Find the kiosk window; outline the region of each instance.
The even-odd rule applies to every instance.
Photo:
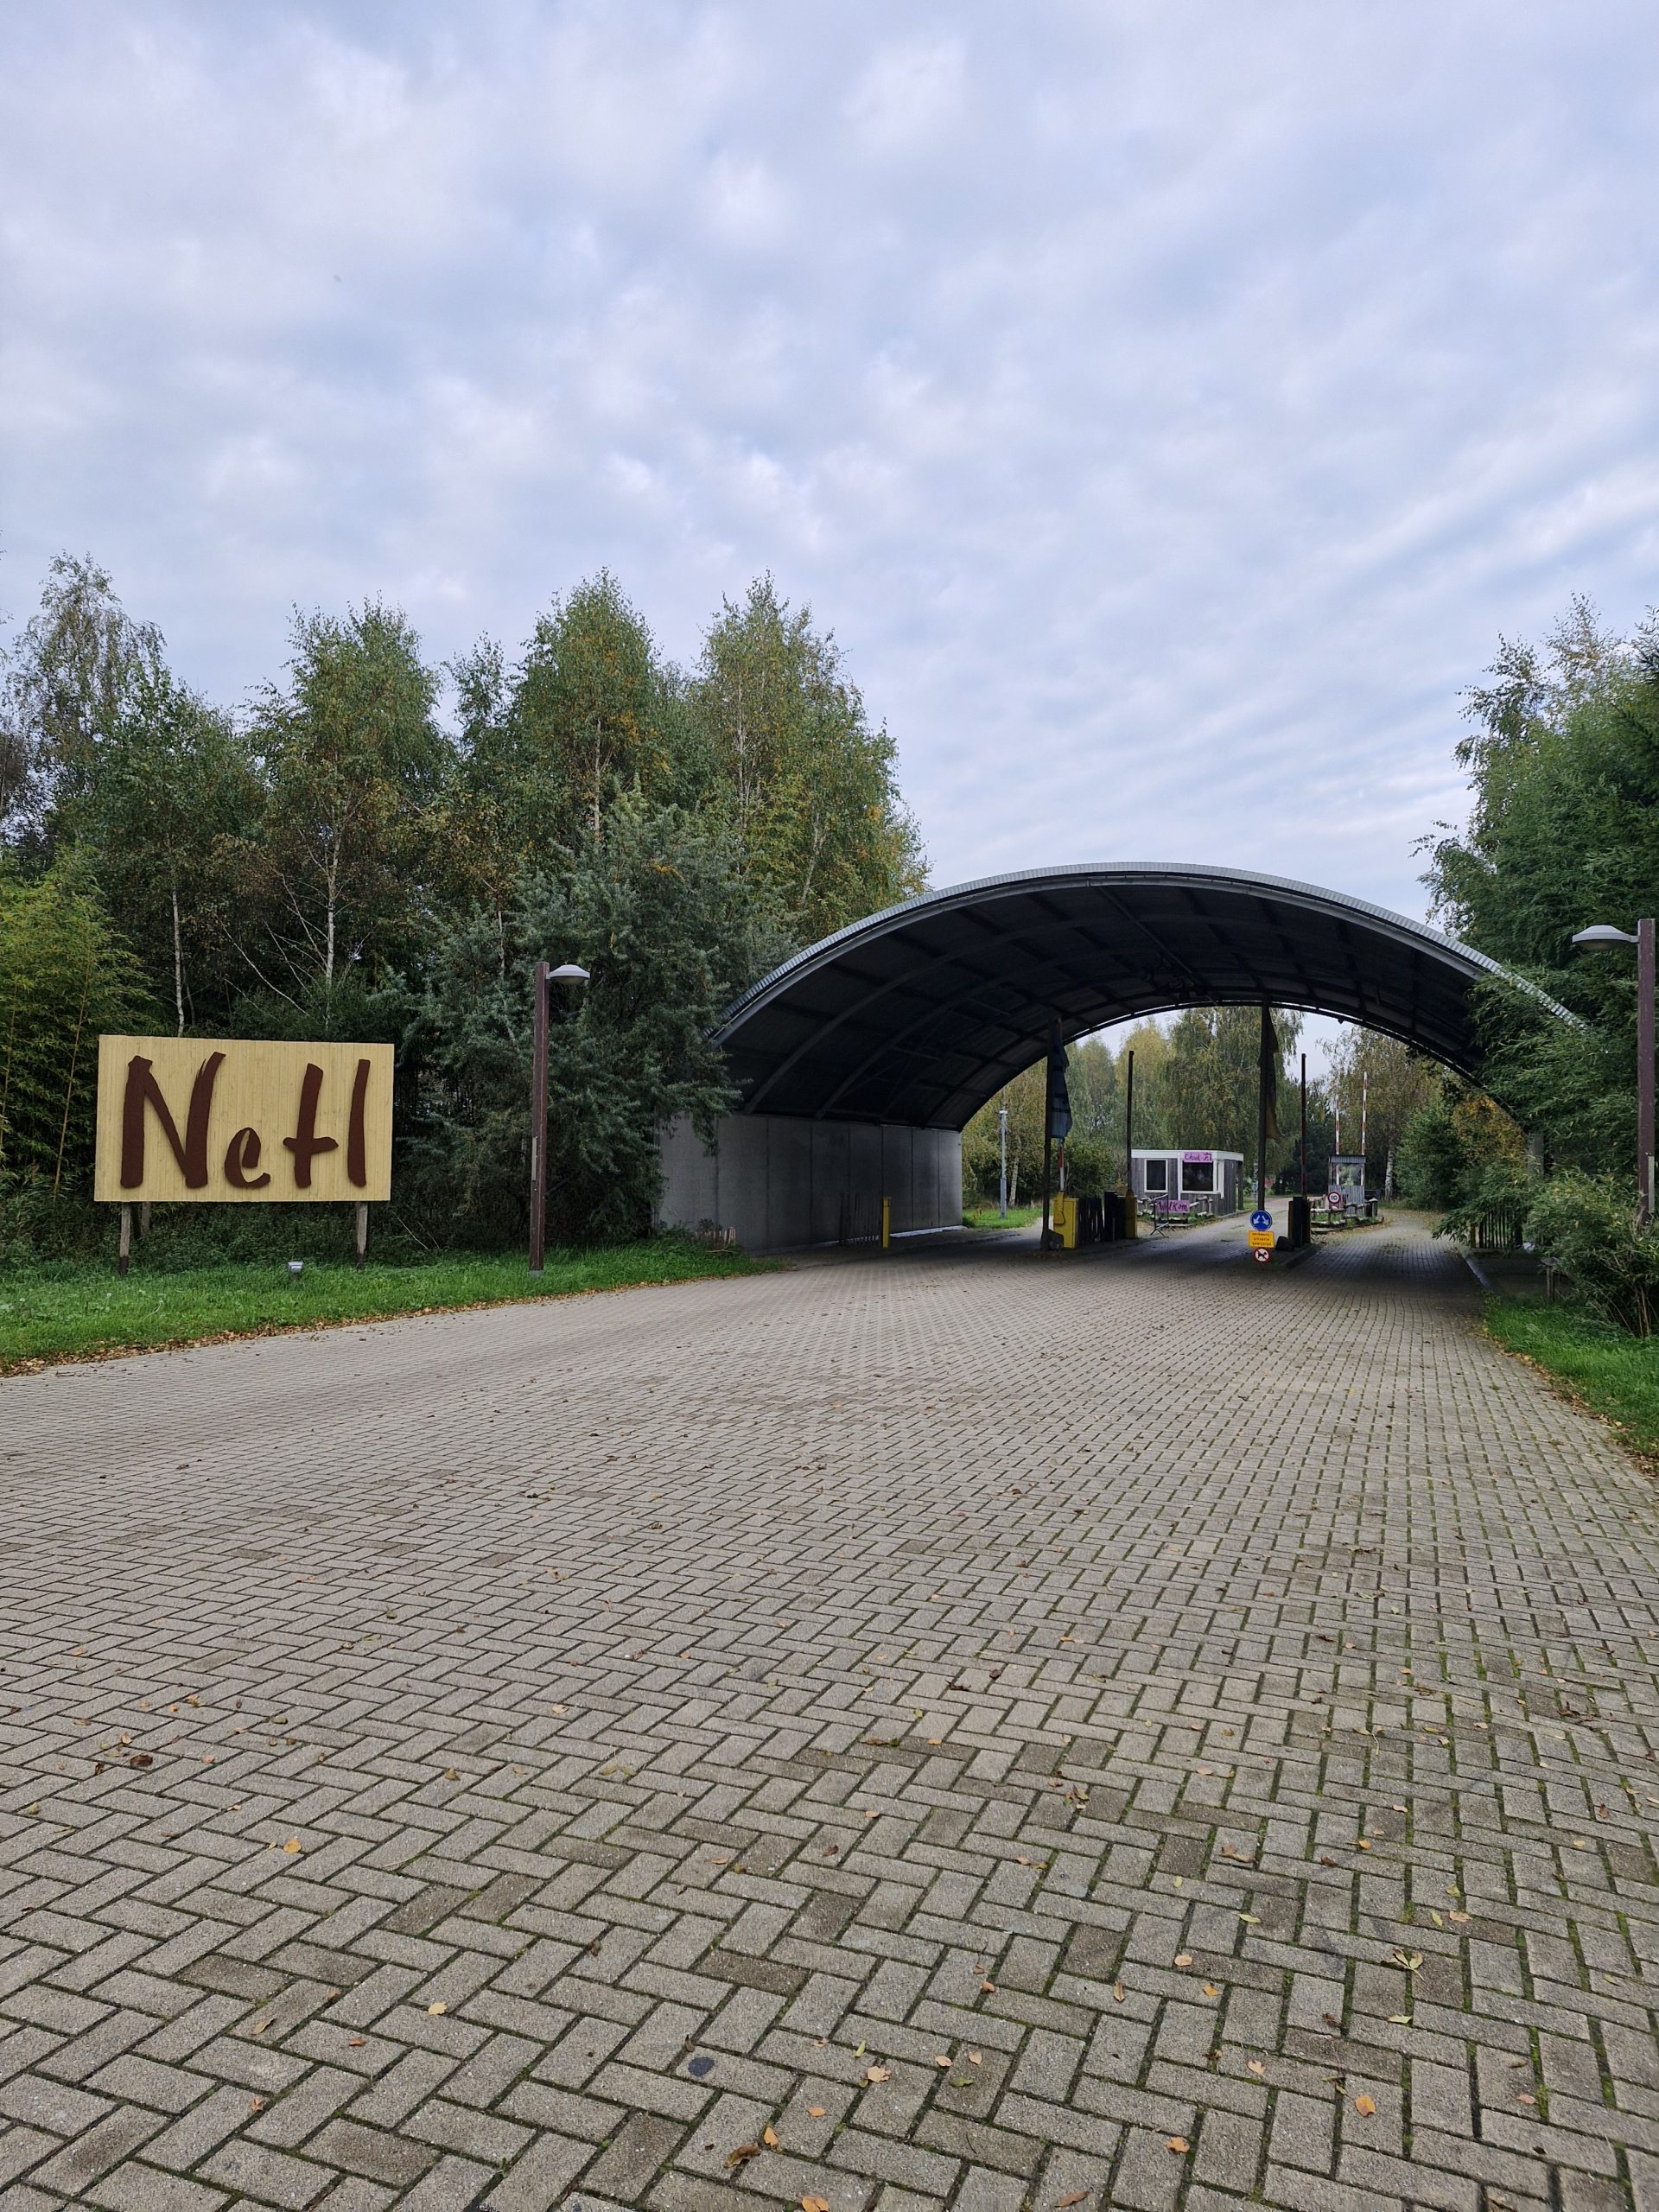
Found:
[[[1215,1191],[1213,1162],[1184,1162],[1182,1167],[1182,1188],[1185,1192],[1208,1193]]]
[[[1145,1161],[1146,1189],[1149,1192],[1166,1192],[1168,1162],[1161,1158]]]

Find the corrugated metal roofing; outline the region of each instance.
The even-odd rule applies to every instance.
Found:
[[[1115,1022],[1187,1006],[1268,1002],[1344,1017],[1402,1039],[1460,1072],[1478,1077],[1481,1058],[1470,1014],[1472,986],[1503,972],[1483,955],[1388,910],[1314,886],[1240,870],[1177,863],[1110,862],[1025,871],[931,892],[844,929],[786,962],[735,1001],[717,1033],[741,1091],[742,1111],[959,1128],[1009,1077],[1040,1056],[1053,1019],[1068,1039]]]

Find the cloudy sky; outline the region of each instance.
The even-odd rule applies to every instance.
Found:
[[[290,607],[387,595],[443,657],[487,631],[516,642],[554,592],[608,564],[676,657],[690,658],[709,613],[763,567],[836,632],[874,713],[893,730],[937,880],[1096,855],[1233,860],[1421,911],[1414,840],[1457,807],[1458,696],[1505,633],[1537,633],[1578,590],[1625,628],[1659,595],[1659,49],[1650,0],[566,0],[238,6],[60,0],[10,12],[0,99],[0,607],[25,620],[54,550],[93,551],[203,690],[237,699],[279,666]]]

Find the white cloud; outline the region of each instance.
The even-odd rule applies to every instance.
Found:
[[[880,48],[862,69],[846,101],[845,111],[857,143],[865,151],[886,156],[909,155],[935,148],[961,116],[964,104],[965,59],[960,39],[914,37]]]
[[[19,17],[0,90],[0,601],[21,616],[54,550],[95,550],[198,682],[234,696],[276,669],[292,603],[397,597],[443,657],[488,628],[516,642],[551,594],[607,563],[683,656],[715,606],[765,566],[836,628],[874,711],[888,720],[940,880],[1091,854],[1232,859],[1418,907],[1414,839],[1457,805],[1458,696],[1503,632],[1536,631],[1580,588],[1628,624],[1659,591],[1659,212],[1649,188],[1659,63],[1635,0],[1255,10],[916,0],[901,21],[875,2],[512,1],[459,18],[431,0],[222,10],[196,0],[86,3]]]

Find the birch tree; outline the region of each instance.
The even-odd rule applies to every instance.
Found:
[[[327,1013],[346,971],[360,967],[372,979],[410,956],[429,913],[432,847],[455,755],[434,720],[437,677],[423,661],[418,638],[399,611],[368,602],[342,620],[319,613],[296,617],[289,684],[269,689],[259,702],[252,733],[262,759],[266,791],[260,823],[246,853],[251,898],[239,917],[235,938],[252,979],[277,997]]]

